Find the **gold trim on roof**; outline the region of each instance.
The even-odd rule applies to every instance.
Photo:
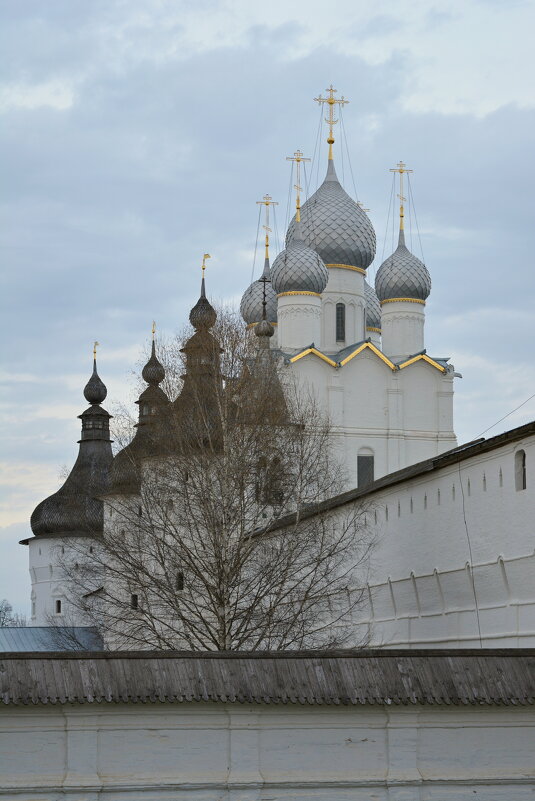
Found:
[[[336,362],[325,355],[315,348],[310,347],[290,359],[290,362],[293,363],[306,356],[310,354],[314,355],[318,357],[333,367],[337,367],[337,362]]]
[[[367,326],[366,329],[368,331],[376,332],[381,333],[382,329],[377,327]]]
[[[366,349],[369,349],[376,355],[389,367],[393,370],[396,370],[396,365],[392,362],[372,343],[366,342],[361,345],[344,359],[340,362],[340,366],[344,366],[355,357],[359,354]]]
[[[381,302],[381,306],[387,303],[398,302],[406,302],[424,305],[426,305],[424,300],[404,297],[396,298],[386,299]]]
[[[277,298],[288,296],[301,295],[310,296],[321,297],[320,293],[309,291],[288,291],[277,294]]]
[[[437,362],[425,354],[420,354],[415,356],[403,363],[398,365],[400,370],[415,363],[419,361],[424,361],[437,369],[443,373],[447,372],[446,368],[445,368]]]
[[[336,268],[345,269],[358,272],[366,276],[366,270],[362,268],[350,265],[334,263],[326,264],[326,268]]]

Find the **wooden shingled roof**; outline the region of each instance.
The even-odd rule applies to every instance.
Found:
[[[164,702],[174,703],[196,701],[234,703],[328,705],[402,704],[465,705],[527,705],[535,702],[535,650],[404,650],[265,653],[171,652],[96,652],[14,653],[0,655],[0,697],[4,704],[26,705],[30,704]]]

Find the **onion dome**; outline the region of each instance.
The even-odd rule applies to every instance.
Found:
[[[212,327],[216,321],[217,315],[211,304],[209,302],[206,297],[204,275],[203,276],[201,286],[201,291],[200,298],[190,312],[189,319],[193,327],[197,330],[208,329]]]
[[[97,536],[103,533],[103,504],[100,498],[108,489],[110,470],[112,459],[111,443],[109,435],[109,413],[98,404],[106,397],[107,391],[97,372],[95,359],[93,373],[84,390],[85,397],[92,405],[79,416],[82,421],[82,429],[78,457],[66,481],[58,491],[40,503],[31,516],[31,529],[36,536]]]
[[[242,317],[246,324],[251,325],[258,323],[262,318],[262,309],[264,286],[265,283],[266,303],[266,312],[267,320],[272,323],[277,323],[277,299],[275,291],[271,283],[271,272],[269,258],[265,258],[264,269],[261,277],[253,282],[243,294],[240,305],[240,312]]]
[[[166,394],[158,385],[165,379],[165,369],[156,356],[155,342],[153,337],[150,358],[142,369],[142,376],[149,386],[140,395],[136,402],[139,408],[139,415],[133,440],[114,457],[111,472],[111,493],[116,494],[138,494],[141,489],[141,462],[143,458],[161,455],[167,452],[171,440],[169,428],[166,424],[167,418],[166,413],[169,407],[169,400]]]
[[[373,287],[365,280],[364,285],[364,292],[366,312],[366,328],[372,328],[381,329],[381,310],[379,300]]]
[[[297,222],[292,228],[292,237],[288,239],[286,249],[277,255],[272,268],[272,282],[275,293],[279,294],[289,292],[310,292],[320,294],[324,291],[328,280],[328,271],[322,259],[317,252],[307,245],[303,237],[302,222]]]
[[[376,238],[373,226],[365,211],[345,192],[338,180],[332,159],[330,159],[325,180],[315,193],[305,202],[301,210],[301,216],[304,240],[308,246],[316,250],[326,265],[344,265],[366,270],[373,260],[376,249]],[[286,241],[287,245],[292,239],[296,224],[295,216],[288,229]]]
[[[382,302],[387,300],[402,299],[425,301],[431,290],[431,278],[426,266],[415,256],[409,251],[405,244],[404,232],[402,228],[399,233],[399,242],[395,252],[383,262],[377,273],[375,281],[375,287],[378,298]]]

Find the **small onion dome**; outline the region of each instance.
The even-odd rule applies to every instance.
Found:
[[[364,290],[366,309],[366,327],[381,329],[381,310],[379,300],[373,287],[365,280],[364,283]]]
[[[217,319],[217,315],[214,309],[207,299],[205,292],[205,282],[203,276],[201,284],[201,294],[199,299],[190,312],[189,319],[192,325],[196,330],[203,329],[208,329],[212,327]]]
[[[96,358],[94,358],[93,365],[93,372],[83,391],[84,396],[87,401],[92,404],[98,404],[103,402],[107,395],[107,389],[106,387],[98,375],[96,364]]]
[[[425,301],[431,290],[431,280],[430,275],[425,265],[409,251],[405,244],[404,231],[400,229],[398,247],[391,256],[386,259],[380,267],[375,277],[375,287],[377,295],[380,301],[403,298]]]
[[[165,379],[165,370],[163,366],[156,356],[154,339],[152,343],[151,355],[148,361],[143,368],[142,373],[142,377],[146,383],[152,386],[157,386]]]
[[[259,322],[262,318],[264,284],[265,282],[266,304],[266,315],[268,322],[277,323],[277,300],[275,291],[271,283],[271,271],[268,257],[266,258],[263,272],[261,277],[253,282],[244,293],[240,305],[240,312],[242,317],[246,324],[251,325]]]
[[[274,334],[274,329],[270,322],[266,319],[263,319],[256,325],[254,330],[257,337],[264,338],[271,338]]]
[[[288,292],[311,292],[321,294],[324,290],[328,281],[328,272],[322,259],[315,250],[307,246],[303,238],[302,223],[297,223],[293,229],[293,235],[286,248],[277,255],[272,268],[272,284],[276,294]]]
[[[325,180],[315,193],[304,203],[301,212],[301,217],[305,242],[317,251],[325,264],[339,264],[351,266],[366,270],[373,260],[376,249],[376,238],[373,226],[365,211],[345,192],[338,180],[333,161],[329,160],[328,168]],[[295,227],[295,216],[288,229],[286,243],[290,243]]]
[[[111,444],[109,436],[109,413],[98,404],[98,400],[106,398],[107,389],[98,376],[94,362],[93,374],[84,391],[85,397],[92,405],[79,416],[82,421],[82,429],[78,457],[67,479],[59,490],[38,504],[31,516],[30,524],[34,535],[82,536],[103,534],[103,503],[99,498],[107,491],[112,457]]]

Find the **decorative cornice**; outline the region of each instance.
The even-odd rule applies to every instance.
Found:
[[[277,298],[288,296],[294,296],[301,295],[308,296],[321,297],[320,293],[309,291],[288,291],[277,294]]]
[[[388,303],[399,302],[404,302],[426,305],[424,300],[404,297],[396,298],[386,299],[381,302],[381,306]]]
[[[348,270],[355,271],[361,274],[366,275],[366,270],[362,268],[350,265],[334,263],[324,265],[328,268],[335,268],[344,269]]]
[[[398,365],[398,367],[400,370],[413,364],[419,361],[424,361],[429,364],[443,373],[447,372],[446,368],[445,368],[434,360],[425,354],[420,354],[413,357],[405,362]]]
[[[253,328],[258,325],[260,321],[256,322],[254,322],[249,324],[246,326],[246,330],[249,330]],[[270,324],[275,327],[279,324],[276,322],[271,322],[270,320]]]
[[[381,333],[382,329],[377,327],[367,326],[366,329],[367,331],[378,332],[376,333]]]

